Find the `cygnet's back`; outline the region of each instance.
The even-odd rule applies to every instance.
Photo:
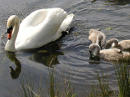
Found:
[[[106,44],[105,48],[107,49],[112,47],[113,48],[117,48],[123,51],[130,51],[130,40],[123,40],[119,42],[118,43],[118,39],[114,38],[112,38],[106,42]]]
[[[104,33],[95,29],[90,29],[89,33],[89,37],[87,38],[93,43],[97,43],[102,49],[105,45],[106,41],[106,37]]]

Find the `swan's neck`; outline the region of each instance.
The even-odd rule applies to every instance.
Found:
[[[16,39],[19,29],[19,23],[18,23],[14,25],[11,38],[12,39],[8,40],[5,46],[5,50],[7,51],[14,52],[16,51],[15,47],[15,43]]]

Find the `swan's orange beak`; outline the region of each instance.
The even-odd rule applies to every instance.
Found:
[[[8,33],[7,36],[7,37],[10,41],[11,37],[11,33]]]
[[[13,28],[11,27],[7,29],[7,37],[10,41],[11,37]]]

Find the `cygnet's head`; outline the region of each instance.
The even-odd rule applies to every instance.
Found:
[[[92,43],[89,47],[90,59],[92,59],[99,60],[100,56],[100,46],[98,44],[94,43]]]
[[[118,39],[116,38],[112,38],[106,42],[106,48],[105,46],[106,49],[111,48],[117,47],[118,45]]]

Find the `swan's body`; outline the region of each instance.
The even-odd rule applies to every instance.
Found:
[[[74,15],[72,14],[68,15],[63,9],[59,8],[52,8],[48,9],[43,9],[37,10],[33,12],[24,19],[21,23],[20,25],[19,20],[19,18],[15,15],[9,17],[7,24],[7,26],[8,30],[11,26],[13,28],[11,37],[7,42],[5,48],[6,51],[13,51],[13,52],[17,50],[22,50],[38,48],[44,45],[56,40],[62,36],[62,31],[66,31],[72,21]],[[18,32],[18,36],[17,34]]]
[[[106,41],[106,37],[104,33],[95,29],[90,29],[89,34],[89,35],[88,39],[93,43],[97,43],[101,48],[102,49],[105,45]]]
[[[99,45],[95,44],[91,44],[89,47],[90,54],[90,58],[94,58],[92,59],[96,58],[100,58],[103,59],[107,61],[118,61],[116,62],[123,61],[130,61],[130,53],[129,52],[121,51],[121,50],[117,48],[113,48],[100,50],[100,49]]]

